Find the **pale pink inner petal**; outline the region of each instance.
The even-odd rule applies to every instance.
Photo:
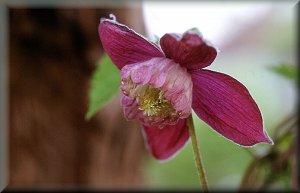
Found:
[[[142,120],[147,125],[159,125],[162,127],[168,124],[175,125],[179,119],[187,118],[191,114],[192,94],[192,86],[191,77],[187,70],[168,58],[153,58],[144,62],[127,65],[122,68],[121,72],[122,78],[121,87],[123,94],[135,100],[132,106],[128,106],[126,101],[124,101],[124,107],[129,108],[134,108],[135,110],[127,110],[123,113],[130,113],[130,119],[133,115],[137,115],[136,118]],[[138,113],[131,113],[134,112],[140,112],[142,110],[144,116],[140,117]]]
[[[143,116],[143,115],[142,111],[138,109],[138,104],[135,99],[126,96],[122,96],[121,100],[121,104],[123,108],[123,112],[127,120],[133,120],[138,118],[142,118]]]

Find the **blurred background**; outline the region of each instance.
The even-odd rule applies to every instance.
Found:
[[[252,148],[241,147],[222,137],[195,116],[197,133],[210,188],[220,190],[258,189],[290,191],[298,189],[298,163],[296,159],[297,93],[297,81],[289,76],[285,76],[277,67],[290,67],[296,70],[297,56],[296,1],[231,2],[163,1],[117,1],[112,3],[89,1],[53,1],[47,4],[36,1],[12,1],[7,8],[6,16],[8,38],[6,47],[8,54],[7,74],[8,94],[8,180],[9,188],[30,188],[69,187],[145,189],[194,189],[201,188],[199,183],[193,157],[190,141],[177,156],[167,162],[162,163],[153,159],[145,148],[139,123],[134,121],[128,122],[124,119],[117,95],[89,121],[84,119],[88,106],[88,95],[91,77],[103,52],[97,30],[100,18],[113,13],[119,21],[154,41],[168,32],[182,33],[191,28],[197,27],[207,39],[219,49],[218,57],[208,69],[228,74],[243,83],[248,89],[257,103],[263,115],[265,128],[276,144],[272,146],[259,144]]]

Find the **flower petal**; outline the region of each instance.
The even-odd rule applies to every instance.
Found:
[[[216,49],[203,39],[202,35],[199,33],[188,31],[181,35],[175,34],[166,34],[160,39],[160,43],[161,47],[165,54],[167,58],[173,59],[175,62],[180,64],[190,70],[203,68],[209,66],[214,60],[217,54]]]
[[[143,110],[144,115],[143,122],[144,125],[154,125],[154,123],[158,126],[163,127],[170,124],[173,125],[180,119],[187,118],[192,112],[192,81],[191,76],[187,71],[187,69],[174,62],[174,61],[167,58],[159,57],[161,58],[155,58],[142,62],[124,66],[121,70],[121,75],[122,79],[121,84],[121,89],[123,94],[135,100],[137,104],[124,108],[124,113],[127,118],[133,115],[139,115],[135,109]],[[126,113],[130,113],[127,116]]]
[[[238,144],[245,146],[251,146],[261,142],[265,142],[271,144],[273,143],[263,128],[263,123],[261,114],[258,107],[246,88],[239,82],[228,75],[207,70],[200,70],[192,72],[193,90],[193,98],[192,107],[198,116],[220,134]]]
[[[123,111],[124,115],[127,120],[133,120],[138,118],[142,118],[143,116],[143,114],[141,110],[139,110],[138,104],[136,100],[127,96],[123,95],[121,98],[121,106],[123,107]]]
[[[143,129],[147,147],[152,154],[155,158],[161,160],[165,160],[171,157],[183,147],[189,138],[189,134],[186,119],[180,119],[176,125],[169,125],[163,128],[155,127],[149,127],[144,125]]]
[[[145,61],[150,59],[153,57],[162,57],[165,55],[161,51],[155,44],[150,42],[143,37],[127,27],[127,26],[121,24],[115,21],[110,19],[102,18],[99,25],[98,30],[99,34],[103,47],[105,51],[109,56],[112,60],[115,65],[120,69],[124,66],[128,64]]]

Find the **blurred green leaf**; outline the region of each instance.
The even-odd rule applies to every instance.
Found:
[[[88,120],[100,109],[105,105],[108,101],[117,91],[119,87],[120,79],[119,71],[115,65],[114,65],[110,59],[107,54],[104,54],[101,60],[98,62],[97,67],[91,79],[91,85],[89,93],[89,99],[88,110],[86,114],[86,119]]]
[[[270,67],[270,68],[272,71],[277,73],[278,74],[291,80],[297,82],[297,78],[298,74],[297,68],[294,65],[282,63],[283,64],[278,64],[280,65]]]

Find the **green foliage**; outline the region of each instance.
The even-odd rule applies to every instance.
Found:
[[[274,72],[295,82],[296,84],[297,80],[298,72],[296,67],[294,65],[282,63],[283,64],[278,64],[280,65],[270,67],[270,69]]]
[[[86,115],[87,120],[91,118],[95,113],[105,105],[108,101],[117,91],[119,87],[120,78],[119,71],[109,58],[107,54],[104,54],[104,55],[100,61],[98,62],[97,67],[91,79],[91,85],[89,93],[89,98],[88,111]]]

